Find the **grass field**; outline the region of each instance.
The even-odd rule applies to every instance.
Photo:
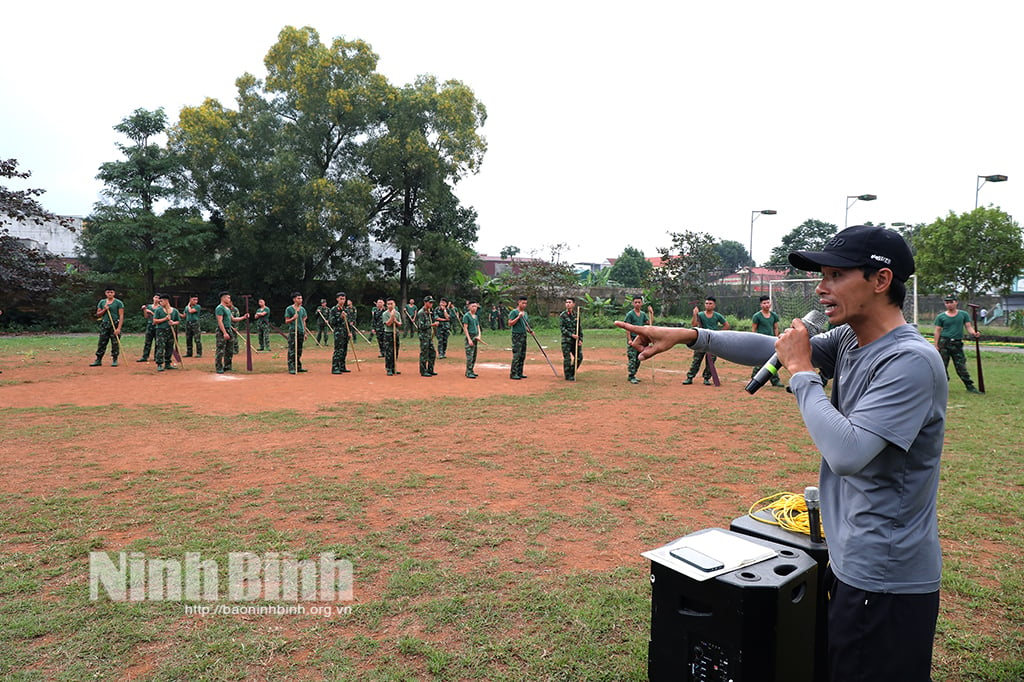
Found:
[[[750,369],[721,363],[722,388],[678,384],[692,354],[680,349],[644,365],[641,386],[626,384],[621,334],[591,330],[577,383],[556,380],[535,345],[528,360],[529,382],[508,382],[506,338],[495,335],[481,352],[479,381],[462,378],[462,344],[453,344],[437,378],[416,377],[410,343],[399,382],[388,383],[371,347],[359,343],[360,369],[342,378],[330,376],[327,349],[307,349],[308,376],[282,375],[283,353],[257,357],[257,371],[215,384],[211,354],[183,371],[160,374],[133,359],[141,341],[126,337],[122,367],[86,368],[96,341],[92,336],[0,337],[0,678],[15,680],[151,679],[156,680],[328,679],[337,680],[644,680],[650,617],[649,567],[640,553],[694,530],[727,524],[763,495],[813,484],[819,462],[789,394],[768,388],[752,398],[742,391]],[[986,395],[970,396],[953,377],[939,508],[945,559],[942,608],[936,641],[934,680],[1024,680],[1024,448],[1022,437],[1024,354],[984,352]],[[303,559],[327,552],[352,562],[354,600],[330,615],[195,615],[180,601],[89,599],[89,552],[139,552],[150,558],[179,558],[192,551],[226,566],[229,552],[290,552]],[[556,332],[539,334],[560,373]]]

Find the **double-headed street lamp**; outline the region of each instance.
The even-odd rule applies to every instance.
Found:
[[[982,186],[987,182],[1005,182],[1009,178],[1005,175],[999,174],[994,174],[992,175],[983,176],[981,175],[977,176],[975,210],[978,206],[978,194]]]
[[[866,201],[872,201],[877,199],[877,196],[872,194],[863,194],[859,195],[847,195],[846,210],[844,220],[844,230],[848,225],[848,215],[849,209],[857,200]]]
[[[752,286],[753,266],[756,265],[753,254],[753,226],[756,219],[762,215],[777,215],[777,210],[766,209],[768,210],[751,210],[750,232],[749,255],[751,262],[751,264],[748,276],[748,291]]]

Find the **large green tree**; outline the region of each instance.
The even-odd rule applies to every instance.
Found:
[[[199,106],[183,108],[171,135],[172,146],[186,160],[190,190],[202,207],[216,213],[223,224],[225,240],[219,256],[226,275],[245,286],[286,292],[301,283],[304,290],[316,278],[360,277],[367,267],[369,226],[393,196],[374,196],[375,186],[367,179],[361,149],[367,139],[380,133],[382,120],[390,104],[391,91],[384,77],[375,71],[378,57],[364,41],[337,38],[326,46],[313,28],[284,27],[263,61],[268,74],[265,82],[246,72],[237,81],[237,110],[210,98]]]
[[[153,139],[166,131],[167,121],[163,108],[152,111],[137,109],[113,128],[133,143],[117,145],[125,159],[101,164],[97,178],[104,182],[103,200],[97,203],[83,230],[80,241],[85,259],[96,270],[135,277],[148,293],[155,291],[158,280],[161,284],[179,281],[201,269],[204,255],[215,236],[215,227],[204,221],[195,209],[175,207],[158,213],[158,204],[176,198],[175,179],[181,172],[181,163],[169,150],[155,143]]]
[[[665,315],[673,303],[687,299],[704,297],[707,283],[719,275],[722,262],[717,250],[715,237],[707,233],[690,231],[668,233],[671,239],[671,246],[657,248],[663,265],[653,269],[648,273],[646,284],[658,301],[661,309],[661,315]]]
[[[722,240],[716,244],[716,249],[722,261],[722,268],[727,271],[734,272],[742,268],[755,265],[745,246],[737,241],[731,240]]]
[[[769,260],[765,265],[770,268],[785,269],[792,273],[797,271],[789,263],[788,257],[791,252],[799,250],[820,250],[838,231],[837,225],[813,219],[808,219],[783,237],[780,245],[773,249]]]
[[[642,251],[631,246],[626,246],[609,271],[609,279],[625,287],[641,287],[647,275],[653,266],[645,257]]]
[[[486,149],[486,143],[479,131],[486,119],[486,110],[468,86],[453,79],[440,84],[434,76],[418,76],[415,83],[390,90],[381,133],[369,140],[366,146],[366,160],[378,203],[383,207],[373,233],[379,240],[393,245],[400,253],[400,294],[403,301],[408,296],[408,268],[413,252],[431,235],[453,240],[467,248],[476,241],[475,220],[471,232],[466,230],[467,222],[454,219],[455,213],[450,210],[452,190],[456,183],[468,174],[477,172]]]
[[[998,207],[988,206],[958,215],[952,212],[921,228],[914,237],[913,245],[919,281],[926,287],[932,290],[959,292],[966,300],[980,293],[1006,290],[1024,269],[1024,249],[1021,226]]]

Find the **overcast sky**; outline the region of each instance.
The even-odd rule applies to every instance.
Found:
[[[1019,1],[883,1],[585,2],[558,0],[493,3],[450,0],[250,3],[184,0],[168,3],[113,2],[71,3],[36,0],[9,4],[3,11],[4,56],[0,71],[0,158],[16,158],[33,177],[13,187],[45,188],[44,207],[62,214],[87,215],[98,197],[97,167],[119,157],[113,126],[137,108],[164,108],[173,122],[181,108],[214,97],[234,107],[234,80],[245,71],[264,77],[263,58],[284,25],[313,26],[326,44],[335,36],[365,39],[380,57],[379,70],[398,86],[426,73],[467,83],[489,110],[483,133],[490,146],[479,173],[459,184],[458,195],[479,212],[479,252],[495,255],[507,244],[544,256],[552,243],[568,243],[570,260],[599,262],[632,245],[653,256],[671,231],[698,230],[749,245],[752,210],[778,210],[754,222],[754,257],[761,264],[785,234],[810,217],[843,226],[848,195],[875,194],[878,200],[853,204],[848,222],[922,222],[974,208],[977,175],[1006,174],[1009,182],[983,186],[979,198],[1023,219],[1024,176],[1019,81],[1024,54]]]

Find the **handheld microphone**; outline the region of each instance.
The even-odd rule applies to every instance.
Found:
[[[767,383],[778,371],[782,365],[776,352],[758,371],[748,384],[745,389],[749,394],[753,394]],[[824,331],[828,321],[827,315],[817,310],[811,310],[801,319],[807,329],[809,336],[814,336]]]
[[[814,486],[809,486],[805,488],[804,497],[807,509],[810,532],[810,538],[813,543],[822,543],[823,539],[821,534],[820,505],[819,489]]]

